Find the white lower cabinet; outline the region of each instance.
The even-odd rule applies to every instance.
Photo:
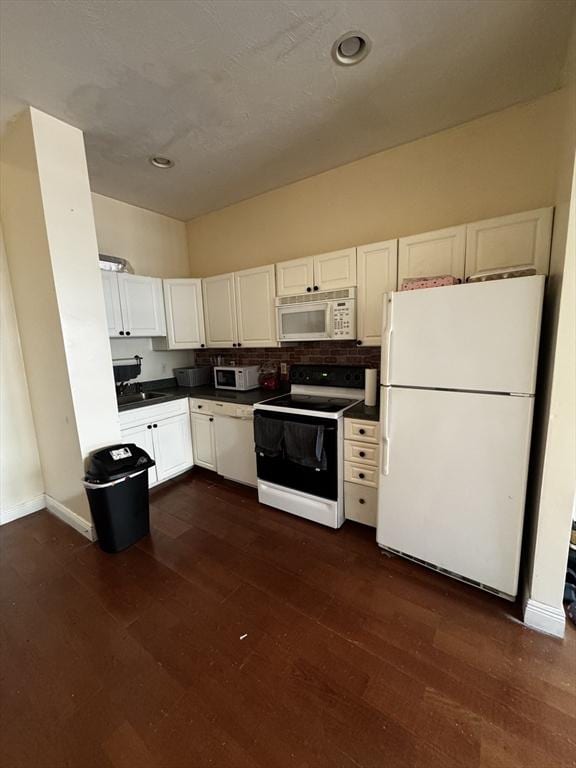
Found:
[[[121,429],[122,442],[134,443],[146,451],[156,461],[156,466],[149,470],[149,483],[150,487],[180,474],[193,466],[192,439],[188,399],[182,399],[163,404],[157,404],[121,412],[119,417]]]
[[[374,527],[377,525],[379,471],[379,448],[380,430],[378,422],[349,418],[345,420],[344,463],[344,504],[345,518],[357,522]]]
[[[192,412],[191,417],[193,447],[195,460],[196,465],[215,471],[217,470],[215,445],[214,416]]]
[[[144,450],[154,459],[154,449],[151,424],[142,424],[135,426],[126,428],[121,430],[122,443],[133,443]],[[149,486],[151,487],[158,483],[157,467],[155,466],[148,470]]]
[[[191,432],[189,415],[187,413],[164,419],[160,419],[152,425],[155,458],[157,463],[157,473],[159,482],[179,474],[191,466],[193,462]]]

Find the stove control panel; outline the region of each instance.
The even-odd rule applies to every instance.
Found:
[[[355,320],[355,304],[354,300],[338,301],[333,303],[333,338],[342,339],[355,339],[356,335]]]
[[[297,364],[290,366],[289,380],[291,384],[353,388],[363,388],[365,383],[365,368],[358,366]]]

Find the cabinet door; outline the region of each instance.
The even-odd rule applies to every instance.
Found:
[[[153,431],[152,424],[144,424],[123,428],[121,431],[122,442],[127,443],[134,443],[145,451],[155,460],[155,454],[152,433]],[[148,470],[149,487],[155,486],[158,482],[157,471],[157,467],[153,467]]]
[[[235,273],[238,338],[241,345],[252,347],[265,347],[278,346],[277,338],[274,301],[275,287],[275,280],[274,265],[251,269]]]
[[[191,417],[193,451],[195,464],[211,470],[217,471],[214,432],[214,417],[208,415],[193,413]]]
[[[158,481],[161,482],[180,473],[193,466],[190,418],[189,414],[181,414],[154,422],[152,431]]]
[[[346,249],[314,256],[314,274],[315,280],[313,289],[324,291],[356,286],[356,248]]]
[[[203,279],[202,283],[203,289],[205,325],[206,333],[206,346],[211,347],[231,347],[237,343],[238,336],[237,332],[235,290],[233,272]]]
[[[125,336],[142,337],[165,336],[166,332],[164,306],[162,288],[162,279],[121,273],[118,278]]]
[[[358,339],[362,344],[372,346],[380,346],[383,317],[383,297],[385,293],[396,290],[397,282],[397,256],[398,240],[392,240],[357,247],[358,281],[357,306],[357,331]]]
[[[545,208],[532,211],[515,214],[478,222],[467,225],[466,264],[466,277],[508,269],[521,269],[534,268],[537,274],[548,275],[552,232],[553,208]]]
[[[304,258],[286,261],[276,264],[276,296],[283,296],[296,295],[312,291],[314,283],[314,257],[306,257]]]
[[[205,346],[205,336],[202,291],[202,284],[200,279],[169,279],[163,281],[166,320],[167,344],[168,349],[191,349]]]
[[[402,288],[402,282],[405,278],[424,277],[430,277],[442,275],[450,275],[463,280],[465,268],[466,225],[455,227],[399,239],[398,280],[398,289]]]
[[[108,333],[109,337],[118,337],[125,334],[120,333],[123,329],[118,281],[116,273],[102,270],[101,273],[102,280],[106,315],[107,317]]]

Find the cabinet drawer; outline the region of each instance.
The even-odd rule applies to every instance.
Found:
[[[345,438],[354,440],[355,441],[377,443],[379,442],[380,428],[379,422],[369,421],[364,421],[352,419],[344,419],[345,423]]]
[[[119,421],[121,428],[128,425],[147,424],[152,421],[156,421],[173,416],[189,413],[189,406],[187,397],[163,403],[154,404],[119,412]]]
[[[194,398],[190,398],[190,408],[191,412],[196,412],[211,415],[214,413],[216,403],[213,401]]]
[[[378,480],[379,472],[377,467],[364,466],[345,461],[345,481],[376,488],[378,485]]]
[[[379,446],[376,444],[370,444],[354,442],[350,440],[345,440],[345,459],[357,464],[378,466],[379,456]]]
[[[345,518],[374,527],[376,527],[377,523],[378,494],[377,489],[365,487],[349,482],[345,482],[344,486],[345,496]]]

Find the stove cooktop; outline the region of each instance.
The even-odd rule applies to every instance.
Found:
[[[292,409],[307,410],[328,413],[337,413],[353,405],[357,400],[347,398],[325,397],[312,395],[296,394],[288,394],[266,401],[263,404],[284,409]]]

